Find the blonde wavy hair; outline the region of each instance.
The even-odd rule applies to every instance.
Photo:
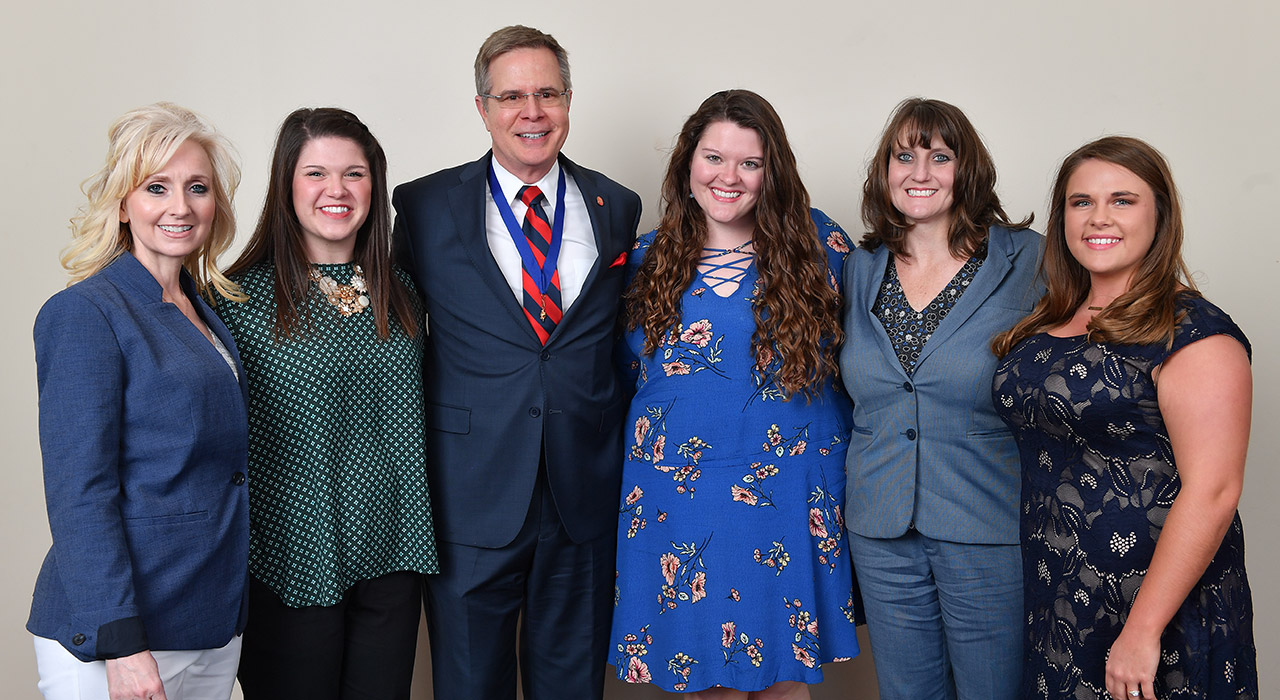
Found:
[[[213,167],[212,189],[216,205],[212,231],[203,245],[184,260],[184,267],[194,280],[200,292],[209,297],[211,288],[226,299],[243,300],[245,295],[216,266],[217,258],[230,247],[235,235],[235,220],[231,203],[242,176],[229,142],[200,115],[172,103],[160,102],[130,111],[119,118],[108,129],[109,147],[103,167],[81,185],[88,202],[71,222],[73,240],[61,257],[61,263],[71,276],[69,286],[99,272],[123,253],[132,249],[133,241],[129,225],[120,221],[122,201],[149,177],[162,169],[185,142],[191,140],[203,147]]]

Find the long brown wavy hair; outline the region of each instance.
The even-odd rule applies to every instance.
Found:
[[[1111,135],[1086,144],[1066,157],[1059,169],[1052,191],[1041,270],[1048,290],[1029,315],[1008,331],[996,336],[991,346],[996,355],[1003,358],[1020,340],[1068,323],[1087,298],[1091,287],[1089,272],[1074,259],[1067,245],[1064,219],[1069,179],[1084,161],[1099,160],[1123,167],[1142,179],[1152,189],[1156,204],[1156,233],[1152,244],[1131,279],[1131,287],[1093,317],[1087,326],[1090,341],[1125,344],[1172,343],[1178,312],[1178,298],[1183,295],[1199,295],[1181,255],[1183,232],[1180,198],[1167,163],[1159,151],[1140,139]]]
[[[762,96],[748,90],[726,90],[708,97],[683,126],[671,156],[661,190],[662,213],[654,239],[625,297],[627,329],[644,328],[644,354],[651,356],[681,319],[682,295],[693,280],[707,236],[706,215],[690,194],[690,167],[698,144],[707,126],[724,121],[759,133],[763,146],[763,179],[755,211],[756,227],[752,236],[761,291],[754,308],[756,326],[752,339],[752,352],[761,371],[777,362],[773,380],[789,396],[802,392],[808,399],[815,395],[824,379],[837,373],[834,349],[843,338],[839,321],[840,295],[829,285],[826,258],[810,215],[810,198],[800,179],[795,157],[778,114]]]
[[[906,257],[905,240],[911,225],[892,203],[888,172],[889,162],[895,151],[904,148],[929,148],[934,136],[939,137],[956,155],[953,200],[948,240],[951,254],[961,259],[970,257],[985,240],[990,226],[998,222],[1013,230],[1030,227],[1034,213],[1016,223],[1009,219],[995,190],[997,174],[991,155],[972,124],[960,109],[944,101],[914,97],[899,103],[887,123],[877,148],[867,168],[867,176],[863,187],[862,218],[867,230],[859,244],[870,251],[884,244],[895,256]]]
[[[292,186],[298,160],[305,145],[313,139],[331,137],[347,139],[357,144],[368,162],[372,181],[370,210],[364,223],[357,232],[353,262],[361,266],[365,277],[377,334],[383,340],[388,338],[392,314],[409,337],[415,335],[418,328],[408,290],[394,275],[390,251],[391,214],[387,186],[387,162],[383,149],[364,123],[348,111],[336,108],[302,108],[288,115],[280,127],[274,151],[267,194],[255,231],[240,257],[228,270],[228,275],[237,275],[263,260],[273,263],[275,272],[274,289],[276,304],[275,334],[277,338],[292,337],[306,322],[306,306],[303,302],[311,288],[310,263],[303,244],[304,233],[295,211]]]

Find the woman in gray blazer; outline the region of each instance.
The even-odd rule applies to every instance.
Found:
[[[1027,313],[1041,294],[1035,271],[1041,237],[1027,228],[1032,219],[1011,223],[995,191],[996,173],[990,154],[962,111],[945,102],[914,98],[899,104],[868,167],[862,215],[868,231],[845,265],[845,341],[840,360],[843,381],[854,402],[854,427],[847,457],[846,509],[851,553],[864,602],[881,695],[884,700],[938,698],[1015,699],[1020,680],[1022,591],[1018,525],[1019,461],[1014,439],[993,408],[989,389],[995,365],[989,341]]]

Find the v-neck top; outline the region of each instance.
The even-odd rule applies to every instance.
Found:
[[[924,346],[973,280],[987,256],[987,243],[984,239],[979,247],[934,299],[922,310],[916,311],[908,301],[898,276],[895,259],[891,253],[888,257],[887,269],[872,311],[881,323],[906,374],[912,377]]]

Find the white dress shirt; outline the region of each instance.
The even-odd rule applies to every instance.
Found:
[[[562,242],[557,265],[560,282],[562,310],[566,312],[579,295],[588,275],[598,256],[594,234],[584,199],[572,176],[566,173],[564,202],[565,214]],[[490,187],[486,184],[486,235],[490,251],[518,302],[523,300],[522,272],[523,263],[519,252],[503,220]],[[544,210],[550,224],[556,216],[557,185],[561,165],[557,161],[547,174],[535,183],[524,183],[501,166],[495,158],[490,163],[517,222],[523,223],[527,207],[518,196],[520,188],[527,184],[536,185],[545,195]]]

